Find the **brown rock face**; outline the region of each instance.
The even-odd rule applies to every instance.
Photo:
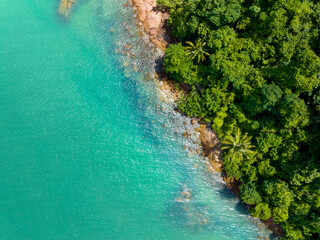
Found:
[[[138,19],[142,25],[144,30],[147,35],[149,35],[150,41],[158,48],[159,48],[163,53],[166,48],[167,44],[164,41],[162,36],[164,35],[164,25],[165,21],[169,18],[169,14],[154,10],[156,6],[156,0],[132,0],[133,5],[137,8],[137,15]]]
[[[161,30],[159,28],[162,22],[161,21],[162,17],[162,13],[160,12],[157,13],[152,11],[148,11],[147,13],[146,22],[147,20],[146,27],[147,25],[148,29],[152,29],[153,28],[159,30],[157,31]]]
[[[197,123],[196,119],[192,119],[191,121],[191,125],[192,123],[193,125]]]
[[[222,163],[219,163],[211,160],[209,161],[212,168],[216,171],[217,171],[221,172],[222,170]]]
[[[155,36],[157,34],[157,30],[153,28],[149,30],[149,35],[151,36]]]
[[[209,129],[204,125],[201,125],[197,130],[200,134],[200,138],[203,149],[204,155],[208,157],[210,160],[211,161],[218,163],[221,163],[220,152],[221,143],[220,142],[216,134]]]

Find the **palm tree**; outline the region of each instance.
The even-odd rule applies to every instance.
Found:
[[[247,157],[254,152],[251,150],[249,150],[255,146],[251,146],[251,136],[247,136],[247,133],[241,135],[240,129],[238,128],[236,133],[234,137],[232,136],[228,136],[223,140],[220,142],[224,145],[221,148],[221,150],[228,150],[227,156],[232,162],[235,158],[242,162],[244,156]]]
[[[199,59],[198,60],[198,63],[200,63],[200,61],[204,61],[205,59],[205,55],[207,56],[211,55],[207,52],[206,51],[205,47],[207,43],[199,39],[197,40],[196,40],[195,44],[189,41],[186,41],[186,44],[189,45],[185,47],[186,52],[187,50],[187,54],[192,60],[195,58]]]

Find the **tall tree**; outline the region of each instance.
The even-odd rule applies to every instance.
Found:
[[[196,43],[189,42],[191,41],[186,41],[186,44],[189,45],[185,47],[186,52],[187,50],[187,54],[192,60],[196,58],[197,58],[197,62],[199,63],[205,60],[206,59],[205,56],[209,56],[210,55],[205,48],[206,44],[207,43],[202,40],[199,39],[194,42]]]
[[[226,157],[230,159],[232,161],[236,160],[241,161],[245,158],[243,157],[249,157],[247,156],[251,154],[254,152],[250,149],[254,147],[251,144],[251,136],[248,136],[247,133],[246,133],[242,135],[240,130],[241,129],[237,128],[235,136],[228,135],[221,141],[223,145],[221,148],[223,150],[227,150],[227,152]]]

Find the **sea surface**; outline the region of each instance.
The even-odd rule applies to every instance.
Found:
[[[258,220],[250,217],[239,201],[226,188],[218,173],[209,173],[206,161],[194,152],[200,144],[189,120],[176,113],[170,100],[158,91],[159,84],[150,77],[155,71],[154,59],[158,55],[138,32],[131,6],[123,7],[123,0],[78,0],[67,17],[58,14],[58,0],[0,0],[0,206],[0,240],[60,240],[139,239],[230,240],[268,238],[270,234]],[[182,136],[187,129],[192,134],[188,139]]]

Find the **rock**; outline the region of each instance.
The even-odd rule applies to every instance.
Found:
[[[124,2],[123,7],[127,7],[127,3],[125,3]]]
[[[213,160],[218,163],[220,163],[221,162],[218,156],[214,153],[211,155],[213,156]]]
[[[146,81],[149,81],[151,78],[152,77],[148,74],[147,73],[144,77],[145,82]]]
[[[138,15],[138,19],[140,22],[144,22],[146,19],[146,9],[144,5],[140,5],[138,8],[137,15]]]
[[[221,144],[216,134],[205,126],[206,125],[201,125],[196,131],[200,133],[200,138],[204,153],[204,154],[210,158],[216,158],[213,156],[211,156],[212,152],[217,150],[221,145]],[[219,151],[214,154],[219,155],[220,155],[219,152]]]
[[[159,28],[160,24],[161,26],[162,13],[158,12],[159,13],[153,12],[147,12],[146,17],[146,19],[147,25],[149,29],[154,28]]]
[[[137,66],[133,64],[133,70],[136,72],[138,72],[138,67]]]
[[[130,66],[129,65],[129,63],[130,62],[127,61],[123,62],[123,66],[126,67]]]
[[[65,16],[65,17],[69,17],[67,16],[69,15],[71,6],[74,4],[75,0],[60,0],[58,11],[58,13]]]
[[[185,125],[187,125],[187,122],[185,121],[182,123]]]
[[[157,34],[157,30],[153,28],[149,30],[149,35],[154,36]]]
[[[196,149],[196,153],[199,154],[200,154],[200,149]]]
[[[191,198],[191,194],[192,196],[191,192],[186,192],[186,197],[187,199]]]
[[[222,164],[217,162],[211,161],[209,161],[210,164],[212,168],[216,171],[221,172],[222,170]]]
[[[178,202],[183,202],[183,199],[180,197],[179,197],[175,200]]]
[[[165,82],[168,81],[168,77],[166,76],[162,76],[161,79],[161,81]]]
[[[191,125],[192,123],[193,125],[197,123],[196,119],[192,119],[191,121]]]
[[[165,49],[167,48],[167,43],[163,42],[162,41],[161,46],[164,50]]]

